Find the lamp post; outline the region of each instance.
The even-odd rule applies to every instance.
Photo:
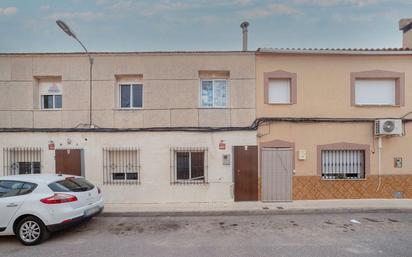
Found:
[[[89,94],[90,98],[89,103],[90,103],[89,112],[89,124],[88,124],[90,128],[94,128],[94,126],[92,122],[92,98],[93,94],[92,81],[93,60],[93,59],[87,49],[83,44],[76,36],[74,33],[66,23],[60,20],[55,21],[59,27],[68,35],[74,38],[82,47],[85,51],[88,56],[89,60],[90,68],[90,75],[89,73],[90,83]]]

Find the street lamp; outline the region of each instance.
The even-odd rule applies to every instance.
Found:
[[[55,21],[59,27],[68,35],[74,38],[82,47],[85,51],[88,56],[89,60],[90,68],[90,75],[89,73],[90,83],[89,93],[90,98],[89,103],[90,103],[89,112],[89,124],[88,124],[90,128],[94,128],[94,126],[92,122],[92,96],[93,91],[92,86],[92,75],[93,63],[93,59],[87,49],[83,44],[76,36],[74,33],[66,23],[60,20]]]

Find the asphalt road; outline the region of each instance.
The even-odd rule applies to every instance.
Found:
[[[341,256],[400,256],[405,257],[412,256],[412,213],[354,213],[350,214],[311,214],[289,215],[235,216],[189,217],[97,217],[90,221],[75,228],[54,234],[49,240],[41,245],[32,247],[25,247],[12,237],[0,237],[0,257],[53,257],[99,257],[114,256],[118,257],[135,256],[155,257],[160,256],[176,256],[180,257],[193,256],[260,256]],[[355,219],[362,224],[352,223],[350,219]]]

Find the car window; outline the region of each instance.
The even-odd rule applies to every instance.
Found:
[[[0,181],[0,198],[10,197],[18,195],[18,194],[24,183],[23,182],[13,181]]]
[[[14,181],[0,181],[0,198],[11,197],[15,196],[28,194],[32,192],[37,186],[36,184],[26,182]]]
[[[89,191],[93,189],[94,187],[95,186],[83,178],[67,178],[64,180],[52,183],[48,185],[51,190],[55,192],[76,192]]]
[[[34,190],[37,186],[38,185],[31,183],[26,183],[28,182],[24,183],[19,192],[18,195],[23,195],[28,194],[34,191]]]

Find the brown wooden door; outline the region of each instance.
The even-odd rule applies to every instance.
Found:
[[[257,146],[234,146],[234,170],[235,192],[235,201],[258,201],[258,150]]]
[[[77,149],[66,149],[62,150],[56,150],[55,153],[55,163],[56,173],[66,174],[70,175],[81,176],[81,150]]]

